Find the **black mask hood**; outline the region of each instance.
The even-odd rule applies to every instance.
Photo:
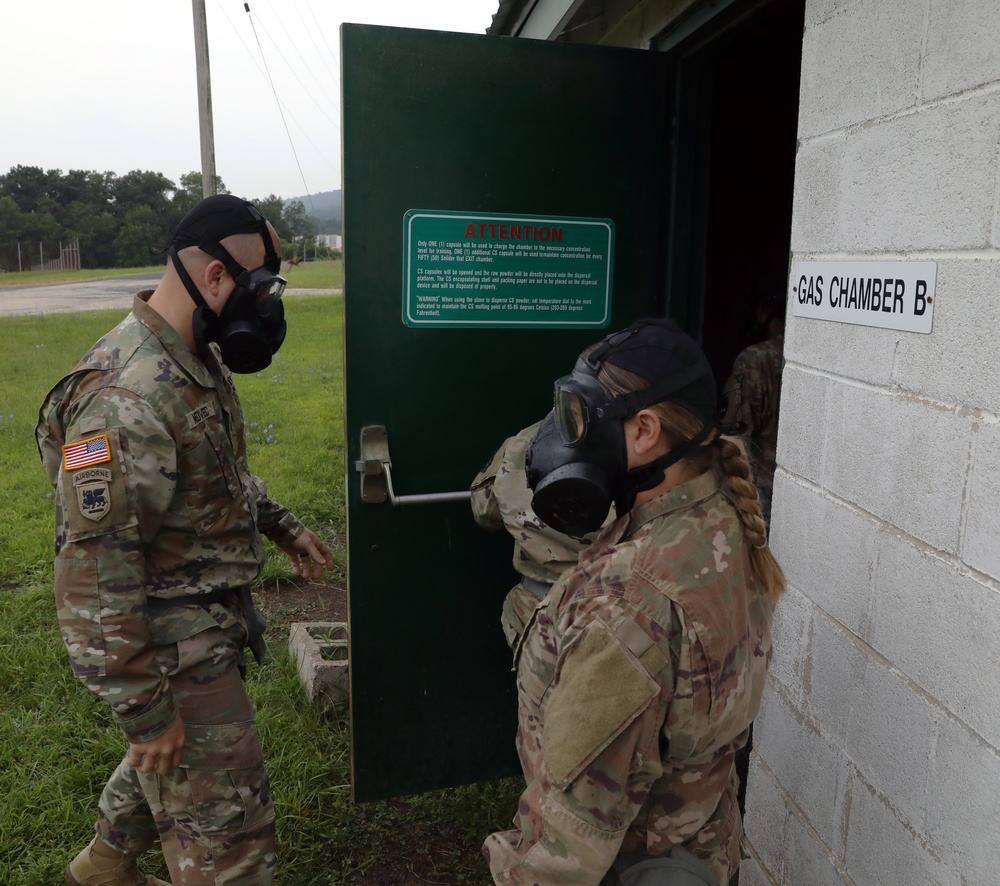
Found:
[[[281,297],[285,282],[278,274],[280,263],[265,219],[252,204],[231,195],[218,195],[204,199],[179,222],[167,252],[186,290],[195,304],[192,323],[196,352],[203,358],[210,342],[218,344],[222,361],[235,373],[254,373],[266,368],[284,340],[287,331]],[[180,259],[178,250],[194,245],[223,262],[236,285],[219,315],[211,309]],[[246,271],[221,244],[222,239],[239,233],[256,233],[261,237],[265,250],[264,264],[258,270]]]

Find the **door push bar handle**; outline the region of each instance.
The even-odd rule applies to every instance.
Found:
[[[462,501],[470,500],[471,492],[467,490],[452,492],[421,494],[399,496],[394,492],[391,474],[391,460],[389,455],[387,430],[384,426],[372,425],[361,428],[360,459],[355,462],[355,469],[360,474],[362,501],[368,504],[381,504],[388,501],[394,506]]]

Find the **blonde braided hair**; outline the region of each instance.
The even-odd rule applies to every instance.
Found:
[[[683,459],[695,465],[700,471],[713,470],[723,494],[735,509],[741,524],[752,569],[768,600],[773,605],[785,590],[785,578],[782,570],[769,548],[766,528],[744,443],[740,438],[723,435],[714,429],[704,443]],[[693,438],[702,428],[701,422],[687,410],[671,402],[661,402],[648,407],[658,418],[670,448]],[[649,383],[637,375],[603,361],[598,378],[614,396],[647,388]]]

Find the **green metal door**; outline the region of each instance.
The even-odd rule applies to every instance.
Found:
[[[514,581],[510,538],[489,535],[474,524],[467,500],[426,501],[422,495],[464,491],[504,438],[543,416],[551,404],[551,382],[569,369],[583,346],[640,316],[662,314],[662,244],[666,201],[668,98],[664,57],[657,53],[358,25],[342,26],[347,493],[353,787],[355,800],[365,801],[515,773],[516,688],[498,618],[503,597]],[[396,505],[385,499],[383,463],[388,461]]]

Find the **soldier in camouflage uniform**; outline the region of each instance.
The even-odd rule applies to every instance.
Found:
[[[713,429],[715,391],[707,361],[699,378],[669,401],[639,409],[621,421],[629,474],[655,461],[661,467],[659,483],[640,485],[626,495],[617,520],[588,548],[533,612],[515,655],[519,702],[517,746],[526,781],[513,829],[491,835],[483,846],[495,883],[535,886],[726,886],[739,866],[742,828],[736,797],[734,758],[758,709],[771,653],[770,626],[773,605],[785,586],[782,573],[766,546],[766,534],[742,445]],[[641,326],[629,355],[612,347],[606,352],[597,377],[609,398],[650,387],[681,371],[670,353],[679,329]],[[690,385],[704,389],[699,410]],[[687,451],[671,463],[673,451]]]
[[[769,297],[757,305],[758,319],[767,339],[746,348],[738,355],[723,391],[725,411],[720,421],[720,429],[727,434],[743,436],[749,444],[749,453],[765,521],[769,526],[773,491],[783,358],[784,306],[783,292],[780,297]]]
[[[591,533],[578,538],[557,532],[542,521],[531,509],[531,493],[525,474],[525,458],[528,446],[542,423],[538,422],[507,439],[488,464],[473,480],[471,500],[474,519],[481,526],[492,533],[505,528],[514,540],[513,567],[521,578],[508,593],[504,601],[501,614],[501,626],[508,644],[515,647],[534,608],[565,570],[575,564],[582,549],[593,542],[599,533]]]
[[[64,881],[71,886],[164,883],[140,872],[135,859],[160,838],[173,884],[271,884],[274,865],[274,811],[251,702],[240,679],[249,624],[255,655],[262,649],[248,589],[264,562],[263,533],[288,554],[295,574],[318,578],[324,565],[332,562],[329,548],[286,508],[268,498],[264,483],[249,471],[239,398],[217,346],[204,341],[205,320],[218,319],[245,279],[236,268],[198,248],[219,246],[246,268],[275,267],[277,236],[251,205],[227,196],[207,198],[182,220],[174,236],[171,261],[157,289],[138,294],[131,314],[96,344],[44,399],[36,433],[43,464],[56,490],[55,596],[61,630],[75,674],[109,706],[128,743],[127,753],[102,792],[95,838],[67,867]],[[193,282],[211,314],[199,313],[184,276]]]

